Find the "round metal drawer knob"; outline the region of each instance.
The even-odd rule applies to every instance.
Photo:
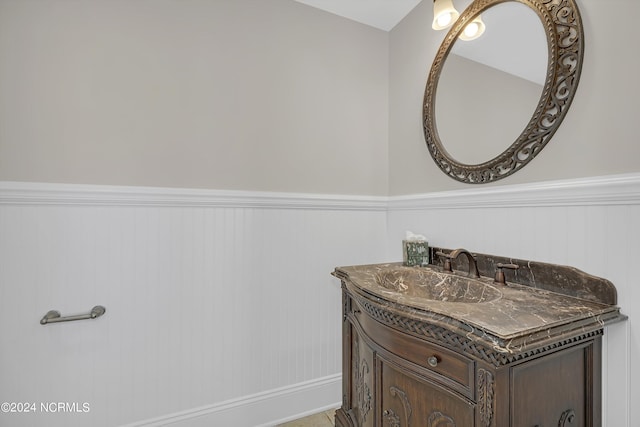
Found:
[[[428,365],[435,368],[438,364],[439,360],[438,359],[436,356],[432,356],[427,359],[427,363],[430,364]]]

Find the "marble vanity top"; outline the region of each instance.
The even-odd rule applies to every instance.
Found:
[[[444,272],[440,266],[406,267],[399,263],[369,265],[338,267],[332,274],[343,281],[344,285],[359,299],[373,303],[397,314],[440,326],[504,353],[520,352],[556,341],[577,331],[586,332],[602,328],[605,324],[624,319],[616,305],[600,301],[596,298],[581,298],[530,285],[509,282],[505,285],[494,283],[493,277],[467,278],[464,272]],[[588,287],[583,279],[581,284],[582,294]],[[605,280],[582,273],[587,277],[596,280]]]

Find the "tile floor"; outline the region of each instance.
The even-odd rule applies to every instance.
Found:
[[[326,411],[303,418],[278,425],[277,427],[334,427],[334,419],[335,409],[331,409]]]

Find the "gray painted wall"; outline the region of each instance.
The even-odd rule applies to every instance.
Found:
[[[640,84],[636,76],[640,65],[640,57],[632,53],[636,51],[633,33],[634,20],[640,13],[640,2],[632,0],[578,1],[585,32],[585,59],[578,91],[570,110],[557,133],[541,154],[519,172],[492,185],[500,185],[635,172],[640,171],[640,146],[636,143],[637,117],[640,107]],[[431,159],[425,144],[421,124],[421,113],[425,82],[434,56],[445,34],[434,32],[430,26],[432,18],[431,2],[423,1],[397,26],[390,32],[390,64],[389,177],[390,195],[412,194],[463,188],[478,188],[457,182],[443,174]]]
[[[468,164],[478,164],[501,154],[505,148],[505,141],[515,141],[529,121],[543,91],[543,86],[513,75],[452,53],[448,56],[438,83],[435,106],[437,131],[449,154],[459,161]]]
[[[373,195],[397,195],[466,188],[439,171],[426,149],[420,123],[424,86],[431,62],[444,34],[431,31],[431,4],[423,1],[389,34],[289,0],[180,0],[86,0],[4,0],[0,2],[0,180]],[[639,171],[640,148],[634,143],[640,85],[636,76],[640,60],[632,51],[628,29],[640,12],[640,1],[613,0],[606,2],[580,1],[586,35],[585,61],[578,93],[563,125],[541,155],[515,175],[492,185],[499,185],[632,172]]]
[[[388,33],[288,0],[85,0],[1,0],[0,5],[0,180],[323,193],[382,195],[387,194],[388,86]]]

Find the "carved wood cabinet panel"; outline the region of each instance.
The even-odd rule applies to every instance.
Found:
[[[601,427],[600,381],[601,357],[601,332],[569,337],[536,350],[514,355],[494,354],[490,349],[482,348],[461,336],[453,336],[438,326],[427,324],[413,325],[411,319],[398,317],[393,313],[386,313],[384,307],[377,307],[355,297],[343,286],[343,405],[336,413],[336,427]]]
[[[352,385],[350,389],[351,414],[359,426],[370,427],[374,425],[372,411],[374,404],[373,398],[374,394],[374,358],[373,351],[359,336],[355,329],[352,334],[351,348],[352,356],[350,363],[350,381]]]
[[[473,426],[475,405],[464,398],[428,380],[423,379],[406,370],[401,365],[396,365],[381,358],[379,362],[379,374],[380,409],[382,409],[382,425],[386,427],[418,426],[435,427],[454,427]]]
[[[593,370],[594,357],[596,349],[594,342],[583,345],[575,346],[563,351],[516,366],[512,368],[512,426],[548,426],[568,427],[600,425],[593,418],[594,400],[592,395],[594,378],[590,374]]]

